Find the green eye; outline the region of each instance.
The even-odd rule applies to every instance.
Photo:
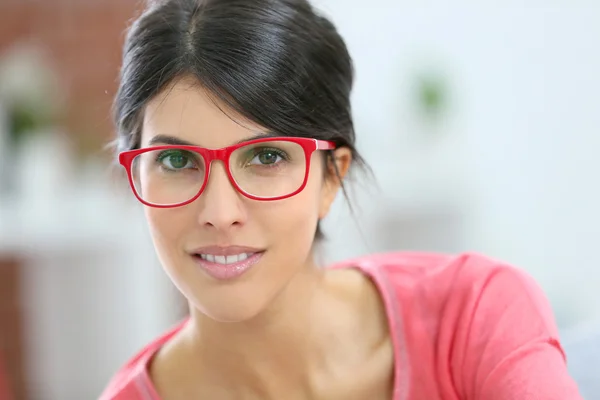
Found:
[[[267,165],[276,163],[278,160],[278,158],[282,158],[278,154],[272,151],[263,151],[256,156],[257,160],[262,164],[266,164]]]
[[[191,168],[195,167],[194,159],[193,155],[189,154],[189,152],[178,150],[171,150],[162,152],[158,155],[157,160],[162,166],[169,170],[177,170]]]
[[[254,150],[251,155],[252,158],[248,164],[251,165],[255,165],[272,166],[281,162],[287,159],[286,153],[278,149],[270,148],[260,148]]]

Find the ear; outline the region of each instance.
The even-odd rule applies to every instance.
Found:
[[[320,207],[319,212],[319,219],[323,219],[329,212],[331,206],[338,192],[342,185],[342,182],[349,170],[352,160],[352,154],[350,148],[342,147],[335,150],[332,154],[333,160],[329,156],[327,159],[327,163],[326,167],[327,171],[322,190]]]

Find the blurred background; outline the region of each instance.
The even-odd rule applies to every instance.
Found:
[[[324,227],[328,240],[322,251],[325,263],[374,251],[417,250],[448,252],[476,251],[522,267],[537,279],[552,303],[568,355],[569,365],[587,399],[600,399],[600,262],[597,251],[600,246],[600,4],[597,0],[561,1],[508,0],[497,6],[457,1],[420,3],[395,0],[319,0],[314,3],[334,20],[347,42],[357,70],[353,102],[359,149],[373,168],[377,183],[358,175],[352,185],[354,218],[340,196]],[[148,234],[142,210],[125,183],[111,172],[112,154],[102,148],[113,136],[110,109],[115,90],[124,30],[141,3],[131,0],[0,0],[0,400],[7,386],[18,400],[68,400],[96,398],[114,371],[140,347],[176,322],[184,312],[183,303],[159,266]]]

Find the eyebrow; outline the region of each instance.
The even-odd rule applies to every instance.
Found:
[[[160,134],[155,136],[149,141],[149,145],[160,144],[172,145],[195,146],[195,144],[183,139],[170,135]]]
[[[149,145],[162,144],[168,145],[189,146],[199,146],[196,144],[188,141],[175,136],[163,134],[158,134],[150,139]],[[282,135],[269,131],[268,132],[258,133],[248,137],[242,139],[235,142],[234,144],[239,144],[247,142],[253,140],[261,138],[279,137]]]

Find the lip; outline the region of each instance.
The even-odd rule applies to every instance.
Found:
[[[255,248],[242,246],[208,246],[195,249],[189,252],[192,254],[210,254],[214,255],[227,256],[239,254],[244,253],[259,253],[264,251],[264,249]]]
[[[221,281],[228,281],[238,278],[251,269],[254,265],[258,263],[263,256],[264,250],[254,248],[237,246],[224,247],[213,246],[196,249],[192,252],[191,256],[195,264],[199,266],[201,270],[214,279]],[[244,260],[229,264],[222,264],[202,259],[198,254],[209,254],[223,256],[235,255],[242,253],[253,254]]]

